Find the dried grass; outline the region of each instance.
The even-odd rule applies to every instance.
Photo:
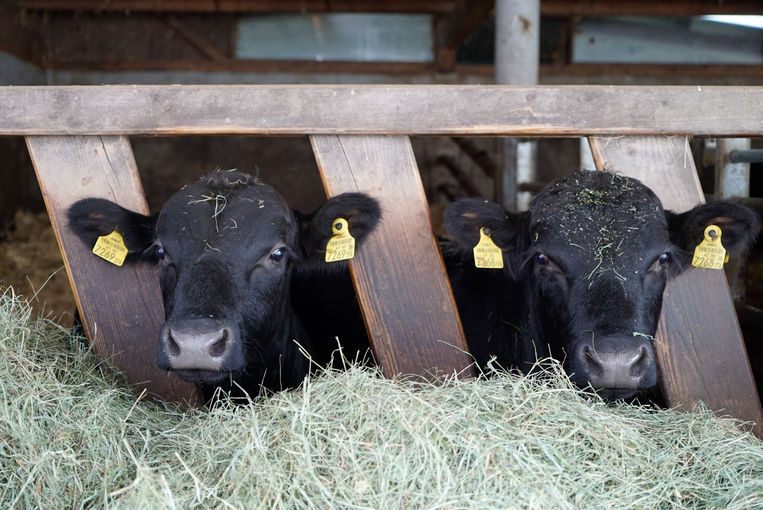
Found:
[[[717,418],[702,408],[689,413],[608,404],[575,391],[555,363],[537,376],[523,378],[505,374],[486,380],[450,380],[440,386],[384,379],[371,369],[352,367],[346,372],[328,372],[309,379],[301,388],[236,407],[224,399],[210,411],[190,410],[138,399],[120,384],[112,368],[96,359],[61,327],[47,320],[31,320],[29,306],[8,290],[0,300],[0,390],[4,403],[0,420],[0,506],[7,508],[381,508],[763,508],[763,443],[741,429],[737,421]]]

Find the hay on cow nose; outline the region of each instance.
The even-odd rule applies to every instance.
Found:
[[[718,419],[702,408],[689,413],[607,404],[575,391],[557,364],[530,378],[504,374],[485,380],[450,380],[440,385],[382,379],[375,371],[357,367],[309,378],[298,390],[257,398],[251,405],[235,406],[223,398],[211,411],[191,410],[135,398],[107,363],[97,360],[61,327],[49,321],[31,319],[29,306],[9,290],[0,298],[0,390],[3,400],[0,422],[0,507],[62,508],[85,507],[345,508],[637,508],[672,507],[763,508],[763,443],[740,429],[736,421]]]

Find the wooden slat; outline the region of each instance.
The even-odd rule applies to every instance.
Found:
[[[707,136],[763,136],[763,87],[690,87],[538,86],[534,87],[445,85],[323,85],[129,86],[118,85],[82,87],[0,87],[0,135],[217,134],[293,135],[298,134],[400,134],[411,135],[600,136],[638,134],[695,134]]]
[[[433,236],[428,207],[409,139],[401,136],[329,136],[310,137],[327,193],[331,196],[350,191],[362,191],[379,200],[382,211],[382,220],[351,262],[351,268],[375,355],[386,376],[413,374],[428,376],[434,368],[445,374],[473,375],[464,335],[440,254]]]
[[[95,257],[83,243],[70,232],[65,214],[71,204],[83,197],[101,197],[110,199],[129,209],[144,213],[148,211],[129,141],[123,137],[33,137],[27,137],[27,143],[51,220],[86,331],[97,355],[120,368],[137,391],[145,390],[164,399],[198,402],[196,387],[159,370],[156,363],[156,345],[159,327],[164,322],[164,313],[156,269],[149,264],[118,267]]]
[[[737,321],[732,300],[723,271],[698,268],[692,268],[669,282],[664,293],[663,308],[656,336],[656,351],[660,366],[662,388],[669,405],[690,409],[701,400],[711,409],[742,419],[756,422],[756,434],[763,435],[763,413]],[[597,168],[638,178],[658,195],[666,209],[683,212],[704,201],[702,192],[686,137],[643,137],[591,138],[590,142]]]

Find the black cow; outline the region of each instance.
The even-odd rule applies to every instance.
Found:
[[[466,199],[455,202],[445,211],[445,223],[453,238],[442,248],[472,355],[484,367],[493,355],[503,367],[525,370],[538,358],[550,356],[561,361],[574,382],[582,388],[589,384],[607,399],[630,398],[643,391],[647,396],[657,385],[657,371],[652,343],[662,305],[662,295],[667,279],[690,267],[693,250],[703,238],[706,226],[714,224],[722,228],[722,243],[733,256],[743,253],[758,231],[758,219],[750,209],[727,201],[710,202],[678,215],[664,210],[657,196],[638,180],[605,172],[583,171],[552,183],[539,193],[525,213],[509,213],[496,204],[480,199]],[[505,269],[477,269],[471,250],[478,243],[480,227],[486,227],[503,254]]]
[[[329,338],[308,336],[292,304],[292,293],[301,293],[300,285],[311,285],[309,273],[317,271],[335,275],[337,287],[346,293],[335,301],[347,301],[347,289],[352,292],[346,262],[324,263],[325,247],[332,234],[332,222],[341,217],[348,221],[350,232],[359,244],[378,222],[380,215],[378,202],[362,193],[347,193],[331,198],[311,215],[295,214],[276,191],[253,177],[236,170],[211,173],[174,194],[157,215],[147,216],[127,210],[109,200],[90,198],[74,203],[69,212],[70,227],[91,248],[98,237],[116,230],[121,233],[129,252],[126,264],[148,259],[157,262],[165,309],[166,321],[159,332],[157,357],[158,365],[188,381],[201,384],[208,396],[217,385],[233,389],[240,387],[250,395],[257,395],[262,388],[273,391],[297,386],[309,371],[309,360],[299,351],[300,345],[320,363],[325,363],[329,352],[338,345],[330,338],[336,331],[325,332]],[[341,318],[343,323],[362,324],[353,293],[342,313],[352,315]]]

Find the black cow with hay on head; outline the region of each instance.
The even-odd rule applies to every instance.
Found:
[[[359,245],[381,218],[377,201],[361,193],[346,193],[327,200],[314,214],[295,214],[275,190],[247,174],[233,170],[211,173],[175,193],[156,215],[148,216],[130,211],[106,199],[88,198],[76,202],[69,211],[69,226],[89,246],[95,246],[100,238],[117,235],[124,245],[127,265],[148,260],[157,263],[165,310],[166,320],[158,335],[157,362],[160,367],[192,383],[199,383],[209,397],[216,387],[240,388],[253,397],[263,389],[274,391],[298,386],[310,369],[310,355],[317,364],[325,364],[336,346],[334,336],[365,336],[363,326],[352,290],[346,263],[327,264],[326,250],[330,240],[336,237],[337,228],[344,228],[343,236],[351,235]],[[311,286],[311,271],[332,274],[332,298],[295,309],[293,295],[302,293],[319,294]],[[307,331],[302,322],[317,323],[306,315],[325,312],[333,302],[343,331]]]
[[[550,356],[563,362],[572,380],[580,387],[591,387],[606,399],[628,399],[657,387],[657,368],[653,346],[666,280],[693,266],[711,262],[722,266],[725,253],[737,256],[745,252],[760,228],[757,216],[748,208],[725,200],[703,204],[679,215],[665,210],[654,192],[637,180],[605,172],[583,171],[552,183],[539,193],[525,213],[510,213],[494,203],[480,199],[465,199],[455,202],[445,211],[445,223],[453,239],[442,248],[472,355],[481,366],[487,366],[493,357],[502,367],[528,370],[537,359]],[[708,244],[698,256],[694,251],[704,241]]]

